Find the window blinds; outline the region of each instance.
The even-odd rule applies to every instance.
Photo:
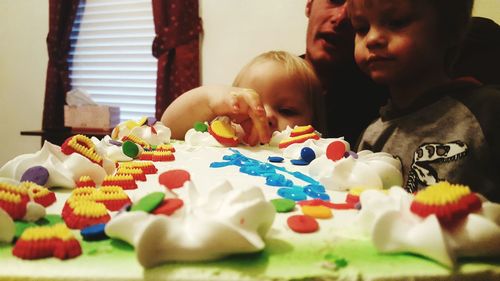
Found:
[[[87,92],[96,103],[100,104],[120,107],[120,117],[121,121],[132,119],[136,120],[143,116],[154,116],[155,111],[156,79],[157,60],[152,55],[151,47],[155,35],[152,11],[151,0],[88,0],[80,2],[75,22],[71,36],[71,50],[69,58],[70,74],[73,89],[81,89]]]

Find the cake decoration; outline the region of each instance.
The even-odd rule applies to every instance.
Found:
[[[208,132],[220,143],[225,146],[232,147],[237,146],[240,142],[236,134],[236,130],[232,127],[230,121],[226,118],[217,118],[211,122],[208,128]]]
[[[116,171],[116,175],[131,175],[135,181],[146,181],[146,176],[143,170],[139,168],[131,168],[123,166],[119,166],[118,170]]]
[[[174,170],[169,170],[163,173],[159,176],[159,183],[169,189],[173,189],[182,187],[183,186],[185,182],[190,180],[190,175],[188,171],[180,169],[172,169]]]
[[[95,190],[92,194],[92,200],[98,203],[104,204],[107,210],[114,211],[118,211],[126,205],[131,203],[131,201],[127,194],[123,191],[122,187],[118,186],[101,186],[100,188]]]
[[[70,207],[67,212],[63,217],[64,220],[67,226],[72,229],[82,229],[86,227],[100,223],[105,223],[109,221],[110,217],[104,204],[89,200],[76,200],[69,204]]]
[[[358,222],[370,237],[377,250],[383,253],[400,253],[409,252],[424,256],[436,261],[450,268],[455,266],[457,257],[494,256],[500,255],[500,228],[498,220],[500,216],[500,204],[485,201],[481,203],[481,208],[471,212],[452,228],[442,226],[436,214],[430,214],[425,217],[416,214],[411,211],[411,206],[415,199],[414,195],[406,193],[401,187],[393,187],[386,193],[374,190],[367,190],[362,193],[360,199],[362,207],[359,214]],[[448,186],[438,191],[446,194],[451,189],[450,199],[454,197],[455,191]]]
[[[279,156],[269,156],[268,159],[269,162],[276,163],[282,163],[284,160],[284,158]]]
[[[320,219],[327,219],[332,217],[333,215],[331,209],[327,207],[320,205],[315,206],[311,205],[304,205],[300,207],[304,215]]]
[[[50,257],[55,257],[63,260],[77,257],[82,254],[81,246],[72,233],[64,224],[59,224],[52,226],[45,226],[31,227],[25,230],[21,236],[17,241],[12,251],[14,255],[22,259],[28,259],[28,260],[45,258]]]
[[[127,190],[137,189],[137,184],[132,174],[116,174],[115,175],[107,176],[103,179],[102,186],[119,186],[124,189]],[[125,172],[132,168],[124,168]]]
[[[327,158],[333,161],[336,161],[341,159],[344,158],[346,151],[346,147],[344,143],[340,141],[334,141],[329,144],[327,148],[326,153]]]
[[[208,130],[208,125],[204,122],[197,121],[193,126],[194,130],[198,132],[207,132]]]
[[[269,202],[271,202],[275,208],[276,212],[281,213],[286,213],[291,211],[295,209],[296,204],[294,200],[283,198],[275,198],[277,199],[273,199]]]
[[[119,124],[114,128],[112,132],[111,137],[116,140],[123,140],[124,138],[141,144],[142,147],[149,149],[153,146],[156,146],[161,144],[170,143],[171,132],[169,128],[165,126],[160,122],[156,122],[156,119],[151,118],[143,117],[137,121],[132,120],[128,120],[123,122]]]
[[[90,176],[81,176],[75,183],[77,188],[82,187],[96,187],[96,185],[95,183]],[[107,175],[105,178],[106,179]]]
[[[55,193],[51,191],[44,187],[32,182],[27,181],[20,183],[20,187],[26,189],[28,192],[29,198],[35,202],[45,207],[47,207],[51,205],[55,202],[56,202],[56,198]]]
[[[29,200],[28,196],[16,191],[13,187],[11,190],[11,187],[4,184],[0,185],[0,208],[7,212],[14,220],[20,220],[26,215],[27,211],[27,203]]]
[[[79,134],[68,138],[61,146],[61,150],[64,154],[68,155],[76,152],[80,154],[97,164],[102,165],[102,157],[95,152],[95,146],[93,142],[88,137]]]
[[[106,226],[106,234],[111,237],[124,240],[134,246],[137,258],[141,265],[148,268],[169,261],[181,261],[214,260],[231,254],[256,252],[261,250],[265,247],[264,238],[272,224],[275,214],[274,207],[265,198],[261,190],[257,187],[235,188],[228,182],[220,182],[212,188],[196,189],[190,180],[185,186],[187,194],[182,212],[178,211],[171,216],[161,216],[149,214],[142,212],[127,212],[114,217]]]
[[[381,152],[374,153],[370,151],[362,151],[358,153],[358,158],[351,157],[338,159],[337,161],[333,161],[324,154],[312,161],[309,166],[309,173],[315,178],[326,188],[332,190],[348,190],[354,187],[361,187],[365,189],[387,189],[393,186],[402,186],[403,180],[400,160],[387,153]]]
[[[99,185],[106,175],[115,173],[115,162],[105,157],[101,157],[103,165],[99,165],[78,153],[71,153],[68,155],[62,152],[60,146],[54,145],[49,142],[45,142],[41,149],[35,153],[20,155],[9,161],[0,169],[0,177],[10,178],[19,181],[26,170],[35,166],[41,166],[47,169],[49,173],[49,178],[44,186],[49,188],[54,187],[74,188],[77,180],[84,175],[89,176]]]
[[[83,228],[80,232],[80,233],[82,237],[85,241],[97,241],[104,240],[109,238],[105,233],[105,224],[103,223],[99,223],[101,224],[97,224]]]
[[[137,168],[141,169],[144,173],[145,174],[155,174],[159,171],[151,161],[133,161],[131,162],[123,162],[119,164],[119,167],[130,168]]]
[[[292,230],[298,233],[310,233],[318,231],[319,227],[318,223],[313,217],[305,215],[292,215],[294,216],[290,216],[287,220],[287,224],[291,230]]]
[[[138,145],[134,142],[128,140],[123,142],[122,149],[123,153],[127,156],[134,159],[137,158],[140,152]]]
[[[320,139],[320,136],[311,126],[302,127],[304,126],[295,126],[295,127],[290,134],[290,138],[282,140],[278,145],[279,148],[285,148],[292,144],[297,143],[302,143],[309,139],[316,139],[316,140]],[[311,129],[312,128],[312,133],[311,131],[310,133]]]
[[[165,193],[161,192],[152,192],[143,197],[132,205],[130,211],[143,211],[147,213],[150,213],[162,203],[165,197]]]
[[[153,151],[151,158],[152,161],[155,162],[175,161],[175,157],[174,154],[170,151]]]
[[[14,222],[10,215],[7,213],[1,208],[0,209],[0,244],[3,242],[10,243],[14,237],[16,229]]]
[[[47,169],[45,167],[41,166],[33,166],[35,167],[28,168],[22,175],[20,180],[21,182],[28,181],[35,183],[42,186],[47,182],[49,177],[49,173]]]
[[[439,182],[437,183],[417,192],[409,210],[423,218],[433,214],[435,215],[443,227],[453,227],[472,212],[478,211],[481,207],[481,202],[478,196],[470,191],[469,187],[461,185],[453,185],[447,182]]]
[[[171,215],[183,206],[184,204],[183,200],[178,198],[167,198],[162,202],[154,209],[152,213],[156,215],[162,214],[163,215],[169,216]]]

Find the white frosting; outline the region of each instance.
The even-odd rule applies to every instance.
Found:
[[[10,216],[2,209],[0,207],[0,242],[3,242],[10,243],[14,237],[15,233],[15,226],[14,222]]]
[[[168,261],[176,260],[183,261],[214,260],[231,254],[255,252],[263,249],[265,245],[263,238],[267,233],[273,222],[275,214],[274,207],[265,198],[260,188],[256,187],[242,188],[235,188],[228,181],[217,184],[214,188],[203,189],[203,194],[195,188],[191,181],[187,181],[184,186],[187,190],[184,206],[172,216],[152,215],[141,212],[133,212],[123,213],[113,218],[106,226],[106,234],[111,237],[122,239],[134,245],[139,262],[146,267],[150,267]]]
[[[432,215],[422,218],[412,213],[409,209],[413,195],[407,193],[399,187],[392,187],[387,195],[375,190],[362,192],[360,200],[362,207],[358,219],[359,225],[370,235],[377,250],[384,253],[409,252],[425,256],[449,267],[454,267],[457,257],[492,256],[500,256],[500,226],[498,220],[500,216],[500,205],[486,201],[482,203],[481,211],[469,214],[459,225],[452,229],[448,229],[441,226],[436,216]]]
[[[94,137],[90,138],[95,145],[95,150],[100,156],[109,158],[110,159],[114,161],[131,161],[134,159],[130,157],[129,157],[123,153],[122,146],[118,146],[111,143],[109,141],[113,139],[109,136],[107,135],[100,140]]]
[[[126,121],[117,125],[114,130],[113,134],[117,134],[117,138],[121,140],[124,136],[134,135],[144,140],[151,145],[157,145],[170,143],[171,134],[171,130],[160,122],[156,122],[153,126],[143,125],[139,126],[139,125],[132,126],[133,121]],[[153,127],[154,131],[150,128]]]
[[[33,201],[29,201],[26,206],[27,210],[25,215],[23,218],[23,220],[31,222],[34,222],[46,216],[46,211],[45,207]]]
[[[335,161],[330,160],[324,155],[318,157],[311,162],[309,171],[312,176],[320,181],[327,189],[336,190],[346,190],[352,187],[357,187],[371,189],[387,189],[395,185],[400,186],[404,183],[401,171],[401,164],[399,160],[388,153],[380,152],[374,153],[366,150],[358,153],[358,158],[351,157],[345,158]]]
[[[186,132],[185,137],[185,143],[192,146],[204,146],[219,147],[223,147],[223,145],[218,142],[210,133],[197,131],[193,128],[191,128]]]
[[[106,175],[111,174],[115,171],[115,167],[114,162],[106,158],[103,158],[103,167],[91,161],[78,153],[74,153],[67,155],[61,152],[61,148],[46,141],[41,149],[35,153],[19,155],[5,164],[0,170],[0,177],[6,177],[19,181],[26,170],[34,166],[42,166],[48,170],[49,177],[45,187],[62,187],[71,188],[75,187],[75,181],[82,176],[90,176],[96,184],[100,184]]]

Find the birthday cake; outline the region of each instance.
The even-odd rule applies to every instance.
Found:
[[[403,191],[399,160],[387,154],[367,151],[353,152],[343,139],[324,139],[309,126],[291,128],[274,134],[270,144],[254,147],[238,144],[228,128],[209,125],[188,131],[185,142],[170,140],[170,130],[159,123],[144,119],[120,124],[111,135],[100,140],[75,135],[60,146],[47,143],[36,153],[18,156],[0,168],[0,280],[389,280],[498,280],[500,276],[500,205],[485,200],[465,187],[444,182],[413,195]]]

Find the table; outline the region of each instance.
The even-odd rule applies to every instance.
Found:
[[[25,131],[21,131],[20,134],[24,136],[41,136],[41,145],[42,147],[45,140],[46,140],[54,144],[60,145],[69,137],[78,134],[82,134],[90,137],[94,136],[100,139],[106,135],[110,135],[112,130],[112,129],[103,130],[93,129],[78,129],[65,127],[64,129],[56,130],[41,130]]]

